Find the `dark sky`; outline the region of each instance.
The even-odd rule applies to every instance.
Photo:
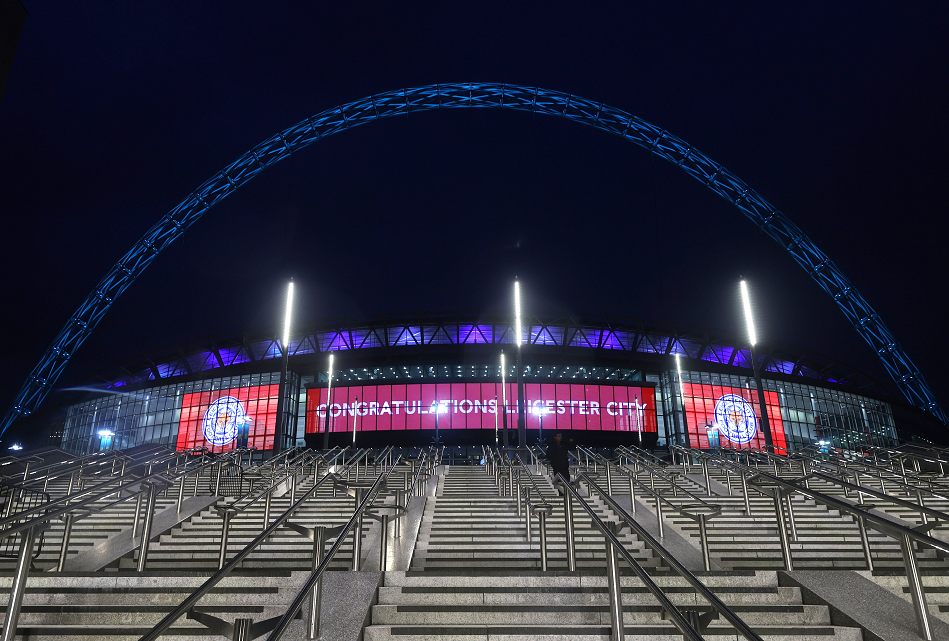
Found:
[[[553,88],[617,106],[678,135],[733,171],[799,225],[847,274],[913,357],[945,407],[949,402],[944,342],[947,254],[944,218],[949,200],[949,6],[944,3],[794,3],[783,9],[757,3],[585,3],[558,10],[550,4],[412,3],[222,3],[24,3],[29,12],[0,112],[0,253],[6,337],[0,360],[0,403],[4,410],[52,338],[109,267],[155,222],[210,176],[265,138],[319,111],[378,92],[440,82],[491,81]],[[220,204],[163,253],[118,302],[68,368],[59,386],[75,385],[115,362],[170,343],[279,324],[284,282],[292,275],[298,283],[301,324],[359,314],[507,310],[513,276],[522,277],[526,309],[673,321],[741,335],[736,283],[740,273],[749,279],[757,299],[761,339],[791,343],[843,360],[886,379],[873,354],[832,302],[788,256],[730,205],[677,169],[619,138],[560,119],[498,110],[451,110],[383,120],[325,139],[267,171]]]

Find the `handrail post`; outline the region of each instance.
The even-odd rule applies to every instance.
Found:
[[[222,532],[220,545],[218,570],[220,570],[224,567],[226,558],[226,553],[229,535],[229,530],[230,522],[234,514],[231,510],[225,509],[223,516]]]
[[[138,534],[140,521],[143,493],[140,488],[136,498],[136,506],[133,515],[133,525],[131,538],[134,539]]]
[[[17,625],[30,568],[30,564],[36,539],[37,531],[41,526],[34,526],[23,532],[22,536],[17,565],[9,598],[4,627],[2,641],[13,641],[16,635]]]
[[[519,519],[522,515],[522,489],[520,484],[520,480],[518,477],[516,485],[516,499],[517,515]],[[513,468],[512,470],[512,476],[514,473]]]
[[[874,568],[869,541],[866,525],[863,517],[858,515],[856,518],[861,538],[861,541],[867,566],[867,570],[872,572]]]
[[[622,586],[619,572],[617,555],[615,547],[609,538],[604,537],[607,560],[607,575],[610,604],[611,626],[611,641],[624,641],[624,627],[622,605]],[[617,523],[606,523],[609,530],[616,536],[620,530]]]
[[[604,464],[606,470],[607,486],[607,493],[612,496],[613,495],[612,482],[612,475],[609,461],[606,461]]]
[[[573,513],[572,496],[570,490],[567,486],[566,480],[561,477],[561,482],[564,486],[565,539],[567,555],[568,567],[568,571],[576,571],[576,555],[574,525]]]
[[[215,484],[214,495],[216,496],[220,496],[220,489],[223,467],[223,462],[217,462],[217,471]]]
[[[739,475],[740,473],[743,495],[746,515],[751,516],[751,511],[749,495],[747,482],[747,478],[744,472],[740,470]]]
[[[307,626],[307,639],[312,641],[320,638],[320,616],[322,592],[322,575],[316,582],[311,590]],[[326,527],[322,526],[318,526],[313,529],[314,534],[313,555],[313,571],[317,568],[322,561],[325,550]]]
[[[546,572],[548,568],[547,536],[546,529],[546,522],[547,510],[541,510],[538,512],[539,526],[539,531],[541,555],[541,567],[542,571]]]
[[[265,503],[263,518],[263,529],[267,528],[270,522],[270,512],[272,499],[273,489],[271,488],[267,493]]]
[[[791,532],[791,539],[797,541],[798,537],[792,501],[793,493],[789,492],[787,494],[787,502],[788,520],[790,524]]]
[[[635,483],[634,476],[631,472],[628,476],[630,494],[632,514],[636,514],[636,504]]]
[[[156,486],[150,483],[149,486],[145,517],[143,525],[142,537],[139,549],[139,556],[136,570],[140,573],[145,570],[149,542],[157,495]]]
[[[708,461],[704,456],[701,460],[706,488],[707,496],[712,497],[713,495],[711,486],[711,482]]]
[[[62,572],[64,567],[65,561],[68,553],[68,549],[71,537],[71,532],[74,521],[75,515],[73,512],[65,514],[65,520],[60,555],[57,563],[56,572]]]
[[[664,538],[664,528],[662,508],[662,504],[659,492],[655,491],[656,510],[657,516],[657,525],[659,537],[662,539]]]
[[[179,490],[177,502],[177,513],[181,513],[184,494],[185,484],[187,476],[187,472],[180,478],[179,485]]]
[[[699,525],[701,548],[702,546],[703,562],[705,571],[711,571],[711,565],[708,536],[707,531],[706,514],[700,512],[697,515]]]
[[[932,641],[934,637],[929,617],[927,601],[919,573],[912,542],[908,534],[902,534],[899,538],[904,562],[906,569],[908,582],[917,621],[919,635],[928,641]]]
[[[784,558],[784,569],[788,571],[793,571],[793,565],[784,511],[783,492],[780,487],[774,487],[774,506],[777,520],[778,530],[782,551]]]
[[[380,571],[385,572],[387,569],[388,547],[388,533],[390,516],[384,513],[380,515],[380,550],[379,567]]]

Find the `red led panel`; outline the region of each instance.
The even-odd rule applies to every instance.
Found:
[[[249,446],[264,450],[273,449],[279,391],[279,385],[267,385],[185,394],[183,398],[176,449],[181,450],[205,446],[216,452],[230,451],[236,447],[239,439],[246,433]]]
[[[503,406],[501,385],[493,383],[425,383],[388,385],[344,386],[331,388],[329,430],[336,433],[353,431],[354,420],[358,431],[435,429],[436,407],[440,405],[443,411],[438,414],[438,429],[477,429],[492,430],[500,425],[498,407],[507,412],[509,428],[517,423],[517,387],[515,383],[507,384],[507,407]],[[524,387],[528,429],[538,429],[542,420],[544,430],[596,430],[630,432],[657,432],[657,419],[654,388],[641,387],[548,383],[527,383]],[[307,389],[306,433],[323,433],[326,418],[327,388]]]
[[[685,413],[688,425],[690,445],[697,448],[709,449],[708,426],[717,427],[722,446],[740,449],[765,447],[765,440],[760,423],[760,413],[756,390],[743,388],[716,385],[683,383]],[[781,453],[786,446],[784,427],[777,392],[765,391],[765,403],[775,446]]]

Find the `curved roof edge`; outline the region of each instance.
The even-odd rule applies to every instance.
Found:
[[[522,322],[523,340],[531,345],[629,351],[655,355],[680,355],[717,364],[751,369],[750,349],[735,339],[706,329],[640,320],[551,314],[526,316]],[[508,315],[427,314],[422,316],[394,315],[332,320],[296,333],[290,340],[290,356],[369,348],[394,349],[405,346],[497,344],[513,344],[513,323]],[[96,376],[108,390],[186,375],[193,375],[238,364],[281,357],[278,331],[274,328],[178,344],[133,358]],[[832,358],[777,342],[764,342],[758,349],[762,372],[793,376],[893,396],[889,389],[871,376]]]

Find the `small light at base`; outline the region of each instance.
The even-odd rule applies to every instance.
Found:
[[[18,451],[23,449],[24,448],[20,445],[18,444],[14,444],[9,447],[10,450]]]

